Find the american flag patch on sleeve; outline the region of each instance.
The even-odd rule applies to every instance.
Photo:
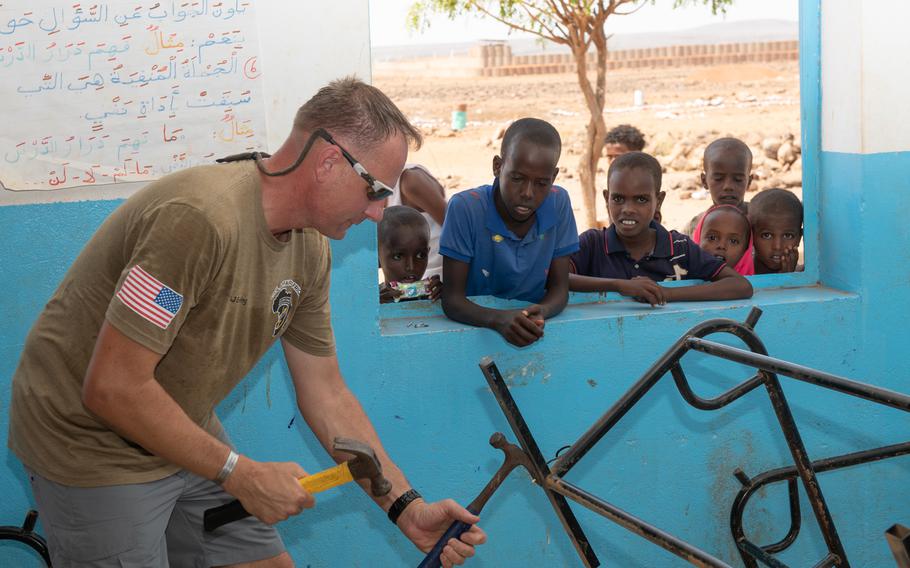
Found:
[[[183,302],[183,296],[151,276],[138,265],[132,267],[116,295],[124,304],[145,319],[162,329],[166,329],[171,321],[178,312]]]

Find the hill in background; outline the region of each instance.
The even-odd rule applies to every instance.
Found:
[[[739,43],[798,40],[798,22],[792,21],[770,19],[716,23],[676,31],[627,34],[616,34],[609,41],[609,48],[616,50],[649,48],[676,45]],[[425,57],[465,55],[477,42],[425,44],[394,46],[373,46],[372,57],[374,61],[391,61]],[[509,40],[513,55],[526,55],[546,53],[568,53],[568,49],[562,46],[527,38]]]

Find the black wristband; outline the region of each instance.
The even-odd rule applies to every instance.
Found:
[[[402,513],[413,501],[423,497],[414,489],[410,489],[399,496],[393,503],[388,512],[388,518],[392,523],[397,525],[397,520]]]

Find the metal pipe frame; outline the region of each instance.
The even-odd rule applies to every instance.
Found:
[[[34,550],[41,556],[47,567],[51,567],[51,560],[48,548],[45,539],[37,533],[33,531],[39,514],[34,510],[29,510],[25,519],[21,527],[13,526],[0,526],[0,540],[12,540],[20,542],[30,547]]]
[[[897,563],[897,568],[910,568],[910,529],[902,525],[895,524],[886,531],[886,538],[890,549]]]
[[[796,467],[790,466],[767,471],[750,479],[739,468],[734,473],[743,486],[735,498],[731,511],[730,525],[734,540],[740,545],[740,553],[746,568],[757,568],[755,558],[761,558],[766,565],[768,557],[789,547],[795,540],[799,534],[801,522],[797,480],[798,474]],[[787,534],[782,540],[771,545],[759,546],[746,539],[743,527],[743,516],[749,499],[765,485],[787,481],[789,500],[791,524]],[[900,456],[910,454],[910,441],[888,446],[841,455],[811,462],[812,469],[818,474],[843,468]],[[759,550],[758,553],[745,553],[745,546],[751,551]]]
[[[793,544],[799,532],[800,520],[797,480],[802,483],[828,551],[816,566],[850,567],[847,557],[817,480],[817,473],[910,453],[910,442],[811,462],[779,381],[779,375],[901,410],[910,412],[910,396],[770,357],[754,329],[761,316],[761,309],[753,308],[743,323],[730,319],[713,319],[693,327],[678,340],[573,444],[553,464],[548,473],[540,451],[494,362],[489,358],[482,359],[480,367],[521,445],[541,470],[533,475],[554,506],[585,566],[591,566],[592,551],[573,515],[574,526],[566,521],[566,511],[571,512],[558,497],[567,497],[696,566],[712,568],[730,568],[723,561],[589,493],[563,479],[573,466],[642,399],[661,378],[670,373],[683,399],[693,407],[702,410],[716,410],[726,406],[760,386],[764,386],[793,459],[794,466],[770,471],[751,479],[738,469],[734,473],[744,487],[736,499],[731,514],[731,532],[747,568],[757,567],[756,560],[774,568],[787,566],[772,556]],[[777,543],[761,547],[747,540],[742,527],[742,516],[749,498],[764,484],[787,480],[790,498],[791,526],[786,536]],[[756,368],[755,375],[712,399],[700,398],[691,388],[679,361],[691,350]],[[703,339],[715,333],[730,334],[740,339],[749,349],[742,349]]]

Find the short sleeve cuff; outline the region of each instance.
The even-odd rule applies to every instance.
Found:
[[[124,315],[128,309],[123,305],[114,307],[113,303],[108,308],[106,315],[107,322],[111,325],[119,332],[131,340],[148,349],[161,355],[166,354],[170,348],[170,344],[152,336],[135,324],[133,317],[128,314]],[[113,302],[120,302],[116,297]]]
[[[555,250],[554,253],[554,258],[570,255],[580,250],[580,246],[577,241],[572,244]]]
[[[300,336],[290,329],[281,335],[281,339],[288,342],[294,347],[310,355],[321,357],[328,357],[334,355],[336,351],[334,340],[317,343]]]
[[[440,255],[448,257],[469,264],[473,261],[473,257],[462,254],[447,247],[440,247]]]
[[[721,262],[720,266],[714,271],[708,279],[709,280],[713,280],[728,264],[725,262]]]

